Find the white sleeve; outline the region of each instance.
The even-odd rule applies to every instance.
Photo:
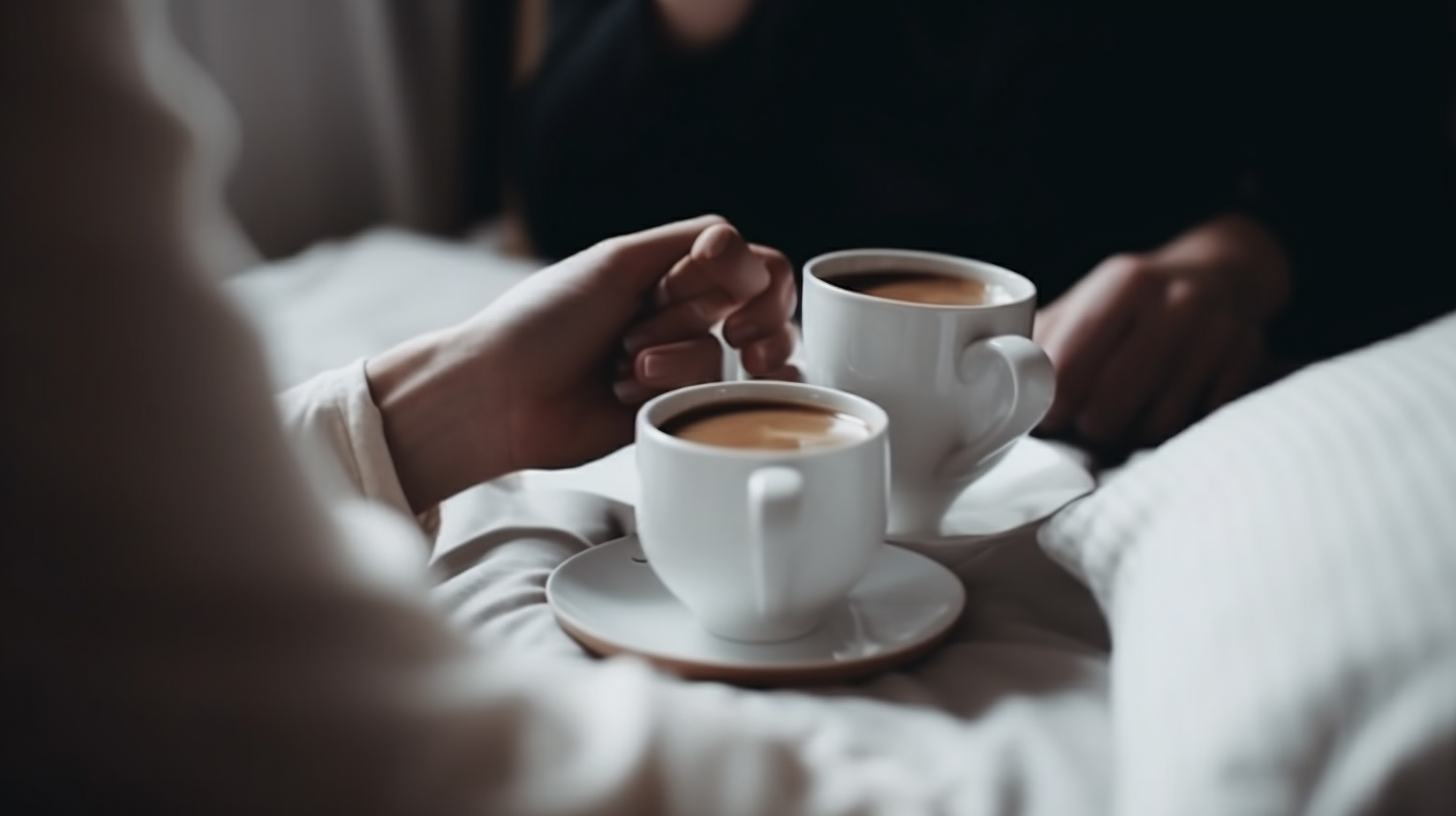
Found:
[[[913,813],[925,791],[906,791],[872,758],[841,755],[754,696],[667,681],[634,662],[527,664],[513,656],[469,650],[450,634],[425,601],[419,529],[376,504],[340,493],[324,503],[285,445],[254,338],[205,276],[213,255],[194,243],[217,232],[198,228],[208,144],[167,105],[158,78],[177,70],[156,3],[71,0],[64,3],[0,3],[0,139],[0,273],[5,283],[0,333],[11,356],[0,424],[0,636],[6,684],[0,738],[7,812],[50,813],[652,814]],[[401,500],[357,366],[296,395],[295,426],[320,428],[361,494],[399,508]]]
[[[330,456],[353,491],[368,500],[385,506],[408,517],[413,513],[395,471],[384,432],[382,416],[373,402],[362,359],[341,368],[326,371],[284,392],[277,400],[284,429],[297,451]],[[438,508],[430,508],[416,516],[427,535],[437,532],[439,520]]]

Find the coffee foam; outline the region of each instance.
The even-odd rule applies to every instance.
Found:
[[[871,433],[868,424],[855,416],[797,402],[720,402],[694,409],[671,419],[662,425],[663,431],[681,439],[721,447],[760,450],[804,450],[845,445],[867,438]]]
[[[1001,285],[975,277],[958,275],[950,273],[913,270],[878,270],[833,276],[824,280],[838,287],[876,298],[905,303],[942,306],[982,306],[1008,304],[1015,300],[1010,291]]]
[[[985,282],[985,305],[1002,305],[1014,302],[1016,299],[1008,289],[998,284]]]

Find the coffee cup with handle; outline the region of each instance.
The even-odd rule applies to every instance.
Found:
[[[636,452],[641,491],[637,512],[638,536],[651,568],[708,632],[726,639],[753,642],[785,641],[810,633],[865,574],[885,538],[888,484],[887,417],[877,405],[853,395],[801,383],[742,381],[688,387],[662,395],[646,403],[638,412]]]
[[[1055,391],[1055,373],[1046,353],[1029,338],[1036,309],[1036,287],[1025,277],[993,264],[944,254],[896,249],[858,249],[830,253],[813,258],[804,267],[803,330],[808,381],[862,396],[880,405],[890,417],[891,487],[889,534],[935,534],[948,507],[965,488],[1001,461],[1018,440],[1030,432],[1050,408]]]

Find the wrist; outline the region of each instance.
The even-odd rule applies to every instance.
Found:
[[[416,337],[366,361],[365,371],[373,401],[382,416],[385,437],[400,484],[413,510],[421,512],[467,488],[508,472],[507,451],[485,432],[493,426],[487,395],[481,393],[491,378],[479,376],[479,358],[466,366],[472,355],[452,341],[449,329]]]

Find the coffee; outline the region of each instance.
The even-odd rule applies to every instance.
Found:
[[[956,305],[969,306],[1005,302],[1009,299],[999,287],[974,278],[923,272],[885,271],[843,275],[827,279],[830,283],[845,289],[876,297],[905,302],[933,305]]]
[[[730,401],[717,403],[690,410],[672,418],[661,426],[662,431],[678,438],[716,446],[745,449],[772,450],[810,449],[847,444],[868,438],[872,431],[867,423],[855,416],[809,404],[783,401]]]

